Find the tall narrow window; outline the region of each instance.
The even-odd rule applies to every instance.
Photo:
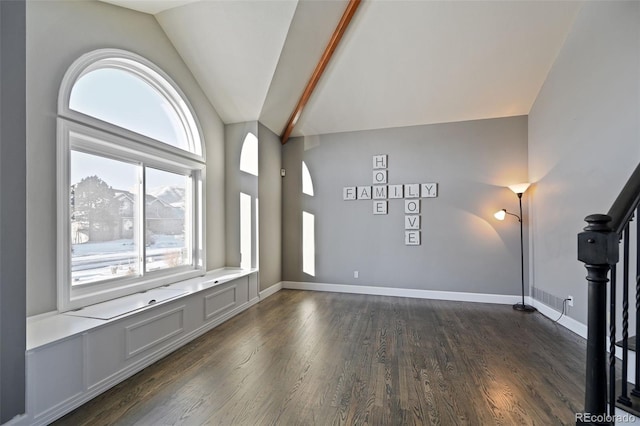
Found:
[[[260,261],[260,242],[259,235],[260,237],[259,222],[260,224],[259,215],[259,199],[255,198],[255,218],[256,216],[255,224],[255,228],[256,241],[255,245],[256,247],[255,254],[256,252],[254,266],[259,269]]]
[[[303,211],[302,215],[303,241],[303,272],[311,276],[315,276],[315,217],[313,214]]]
[[[316,252],[315,233],[315,215],[306,211],[302,211],[302,266],[303,272],[314,277],[316,273],[316,267],[315,256]],[[305,162],[302,160],[301,178],[302,176],[302,193],[313,198],[314,194],[313,182],[308,168]]]
[[[65,74],[59,97],[58,182],[60,196],[58,205],[59,243],[58,307],[61,312],[199,275],[204,272],[203,193],[204,155],[197,122],[187,101],[175,83],[151,62],[131,53],[110,48],[89,53],[78,59]]]
[[[240,252],[241,256],[240,267],[244,269],[250,269],[252,266],[252,220],[252,214],[251,210],[252,206],[252,196],[241,192],[240,197]]]

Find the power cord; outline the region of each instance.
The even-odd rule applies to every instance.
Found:
[[[565,315],[566,305],[566,303],[570,300],[569,298],[565,298],[563,301],[563,306],[562,311],[560,317],[554,321],[552,322],[556,323]]]

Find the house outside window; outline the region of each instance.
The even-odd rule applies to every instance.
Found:
[[[133,53],[114,49],[103,49],[83,55],[68,70],[60,89],[58,124],[58,310],[64,311],[92,304],[204,274],[204,187],[205,157],[198,124],[187,99],[176,84],[154,64]]]

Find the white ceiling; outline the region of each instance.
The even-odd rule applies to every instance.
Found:
[[[102,1],[149,14],[154,15],[165,10],[200,1],[201,0],[102,0]]]
[[[157,20],[188,66],[224,122],[229,123],[257,120],[264,104],[297,4],[294,0],[280,1],[203,1],[167,10],[156,15]]]
[[[528,113],[582,3],[573,1],[450,1],[364,0],[294,130],[294,136],[521,115]],[[281,133],[346,5],[346,0],[103,0],[154,15],[198,81],[225,123],[259,120],[277,134]]]

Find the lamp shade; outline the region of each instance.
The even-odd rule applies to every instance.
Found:
[[[498,210],[495,214],[494,212],[494,216],[496,219],[501,221],[505,219],[506,215],[506,211],[507,210],[503,209],[499,211]]]
[[[521,194],[525,192],[528,188],[530,185],[530,183],[521,183],[517,184],[507,186],[516,194]]]

